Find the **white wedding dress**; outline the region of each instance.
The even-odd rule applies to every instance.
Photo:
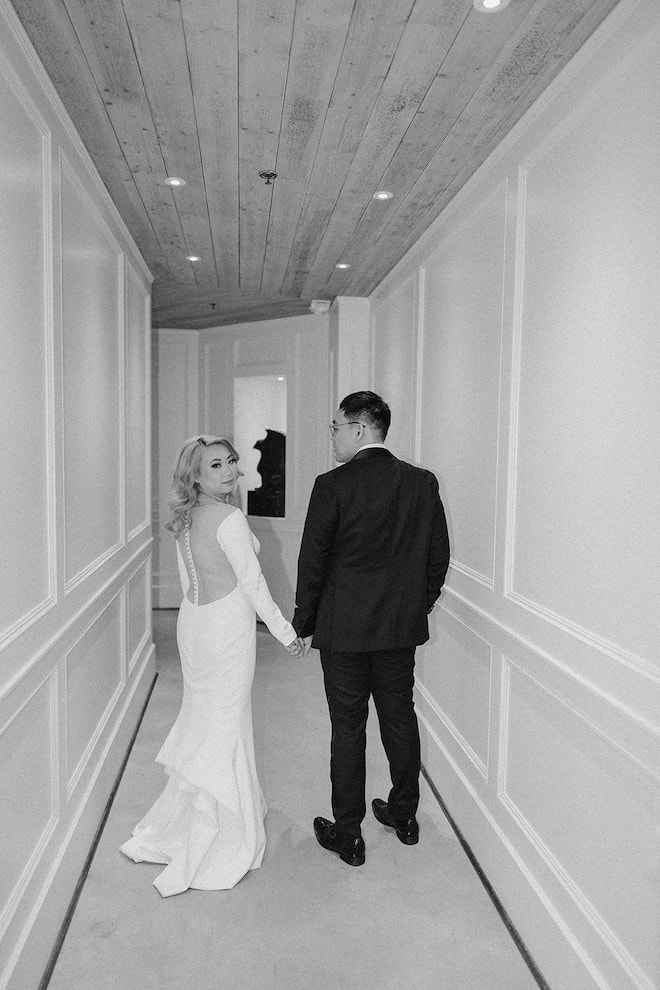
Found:
[[[264,819],[267,808],[256,773],[251,708],[251,693],[256,657],[256,611],[274,636],[286,646],[294,640],[296,634],[271,597],[256,556],[260,547],[240,509],[236,509],[222,521],[215,534],[220,548],[226,555],[239,583],[227,596],[208,604],[198,605],[197,578],[187,530],[177,542],[177,555],[184,596],[176,623],[184,686],[181,710],[155,761],[163,764],[169,779],[161,796],[134,830],[133,836],[120,850],[136,862],[145,861],[168,864],[153,882],[163,897],[189,889],[230,889],[249,871],[260,867],[265,849]],[[188,598],[191,571],[193,602]],[[189,571],[183,558],[184,551],[188,557]]]

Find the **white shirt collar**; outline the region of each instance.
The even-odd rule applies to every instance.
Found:
[[[376,448],[387,449],[385,444],[382,442],[376,442],[367,444],[360,447],[358,452],[364,450],[371,448]]]

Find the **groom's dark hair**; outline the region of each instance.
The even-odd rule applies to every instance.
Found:
[[[373,392],[364,390],[353,393],[343,399],[339,407],[349,420],[365,421],[384,441],[387,435],[391,420],[391,413],[388,405],[380,396]]]

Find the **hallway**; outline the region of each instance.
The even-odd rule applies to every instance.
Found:
[[[164,775],[153,759],[177,712],[180,698],[180,674],[174,636],[176,610],[154,612],[158,678],[50,981],[48,990],[301,990],[459,990],[534,990],[537,985],[426,783],[422,782],[419,846],[406,847],[368,815],[363,827],[368,856],[364,868],[350,868],[319,847],[310,828],[314,815],[330,816],[328,770],[329,727],[317,652],[306,661],[292,660],[266,632],[258,633],[258,660],[253,699],[257,764],[269,808],[266,824],[268,845],[263,865],[226,893],[194,891],[163,900],[150,883],[163,867],[129,862],[117,850],[163,787]],[[388,795],[386,768],[372,714],[368,750],[368,798]]]

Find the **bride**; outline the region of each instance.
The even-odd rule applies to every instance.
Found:
[[[293,656],[301,655],[302,643],[271,597],[257,559],[259,547],[242,511],[233,504],[232,497],[238,477],[238,454],[228,439],[201,435],[185,441],[178,456],[170,500],[171,520],[166,526],[175,536],[183,596],[177,623],[177,642],[181,660],[184,688],[180,713],[155,760],[163,764],[168,777],[166,788],[120,850],[132,859],[167,864],[153,884],[164,897],[189,889],[230,889],[250,870],[260,867],[265,847],[264,819],[266,806],[256,772],[251,711],[251,691],[256,659],[256,613]]]

